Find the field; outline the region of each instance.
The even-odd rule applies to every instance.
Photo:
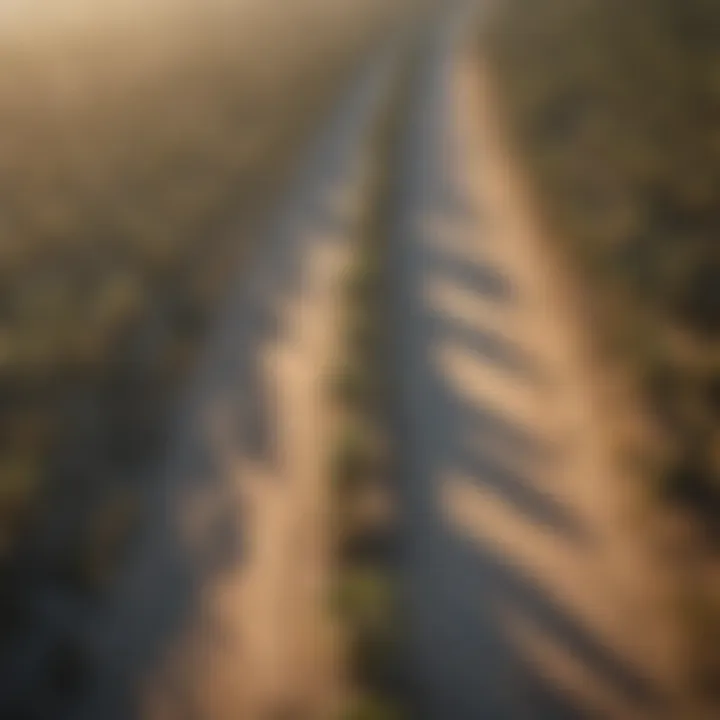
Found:
[[[561,240],[566,256],[579,268],[599,364],[623,375],[634,408],[620,420],[618,448],[653,494],[671,501],[665,506],[682,517],[693,538],[680,554],[686,567],[698,567],[680,582],[694,598],[688,605],[705,609],[692,612],[703,653],[714,645],[719,603],[715,578],[720,510],[720,266],[720,8],[711,0],[645,0],[629,3],[612,0],[542,0],[532,3],[513,0],[501,5],[487,38],[497,68],[506,112],[527,167],[549,234]],[[705,684],[716,688],[720,664],[716,656],[702,672]]]
[[[0,76],[0,448],[0,561],[6,620],[13,626],[27,578],[95,592],[110,582],[167,435],[181,390],[196,361],[203,336],[231,280],[235,280],[264,209],[281,190],[304,143],[322,113],[391,12],[379,2],[343,7],[320,0],[295,1],[279,11],[267,3],[119,3],[98,9],[79,1],[25,16],[8,8],[10,20],[1,31],[0,64],[13,70]]]

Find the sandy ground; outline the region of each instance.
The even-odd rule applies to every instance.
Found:
[[[622,477],[611,461],[595,399],[599,390],[588,362],[570,291],[534,222],[496,116],[497,105],[474,50],[462,40],[469,23],[462,21],[437,34],[418,93],[403,153],[403,197],[395,246],[397,383],[400,403],[403,533],[401,568],[407,615],[407,666],[418,718],[464,720],[490,718],[681,717],[673,704],[673,638],[666,614],[663,579],[638,528],[633,525]]]
[[[381,58],[361,78],[330,123],[278,215],[276,227],[258,246],[254,265],[243,270],[242,279],[218,327],[198,381],[182,415],[161,492],[147,512],[147,526],[106,617],[99,624],[96,691],[81,715],[87,718],[193,718],[204,719],[286,717],[320,719],[329,715],[339,684],[335,644],[327,606],[331,548],[328,536],[328,482],[324,471],[329,433],[325,408],[325,373],[333,364],[340,283],[349,259],[365,174],[366,140],[388,76],[388,64]]]

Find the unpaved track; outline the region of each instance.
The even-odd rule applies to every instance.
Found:
[[[402,153],[401,208],[393,250],[394,326],[400,437],[402,532],[401,569],[406,618],[408,675],[415,706],[413,717],[434,720],[605,717],[677,717],[663,696],[669,687],[669,632],[662,616],[661,584],[637,531],[625,516],[622,482],[603,444],[603,426],[594,409],[591,379],[558,269],[545,251],[508,164],[476,52],[465,43],[474,39],[467,20],[461,19],[436,33],[418,89]]]
[[[94,720],[142,718],[255,719],[271,717],[326,718],[337,687],[337,664],[326,606],[329,564],[327,479],[323,470],[329,432],[324,406],[324,373],[333,361],[340,284],[355,232],[362,192],[369,133],[390,73],[389,58],[380,58],[362,77],[330,123],[279,215],[276,227],[258,246],[254,263],[242,271],[239,286],[209,345],[210,351],[182,417],[162,489],[147,513],[147,530],[137,544],[135,556],[98,631],[96,691],[80,716]]]
[[[669,644],[660,613],[660,583],[625,515],[620,479],[608,459],[562,281],[536,233],[507,164],[478,66],[465,45],[462,20],[435,31],[396,158],[399,202],[391,252],[392,319],[401,476],[401,580],[407,636],[406,656],[414,719],[445,720],[677,717],[666,702]],[[324,604],[328,574],[327,489],[322,471],[328,428],[322,400],[322,371],[332,362],[339,283],[346,262],[363,185],[364,140],[387,78],[387,64],[372,70],[343,106],[288,203],[219,326],[197,388],[189,402],[162,493],[148,512],[148,528],[99,638],[98,688],[83,717],[116,720],[138,717],[260,720],[282,710],[295,720],[326,718],[338,667]]]

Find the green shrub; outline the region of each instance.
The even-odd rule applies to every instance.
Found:
[[[349,299],[351,303],[366,306],[368,302],[371,302],[379,290],[380,265],[378,260],[373,254],[365,252],[360,259],[357,266],[353,268],[346,291]]]
[[[379,443],[374,429],[359,420],[346,425],[341,436],[338,441],[332,461],[331,476],[336,487],[342,493],[356,491],[364,481],[370,480],[379,470],[381,461]]]
[[[387,688],[392,686],[397,667],[397,630],[394,583],[389,573],[375,566],[366,565],[346,569],[340,580],[337,600],[338,610],[347,628],[351,668],[354,678],[362,687]]]
[[[403,720],[406,716],[400,707],[399,703],[392,699],[375,695],[368,695],[360,698],[355,701],[353,705],[343,716],[343,720]]]
[[[368,367],[355,359],[346,361],[332,377],[332,392],[336,399],[350,410],[361,410],[367,407],[376,394],[376,385],[377,381],[376,374]]]
[[[337,602],[338,610],[342,617],[347,618],[355,632],[364,633],[385,632],[393,623],[395,607],[394,583],[388,571],[369,565],[347,568],[343,572],[338,589]]]

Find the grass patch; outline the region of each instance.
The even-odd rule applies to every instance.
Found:
[[[382,454],[377,429],[361,421],[357,421],[353,423],[348,422],[343,429],[343,433],[337,442],[332,467],[332,475],[337,491],[344,495],[360,489],[363,484],[371,481],[381,475],[383,470]]]
[[[366,696],[357,700],[344,716],[344,720],[402,720],[408,717],[397,702],[391,698],[386,698],[379,695],[372,697]]]
[[[0,645],[3,663],[49,629],[37,616],[47,587],[71,603],[92,600],[111,587],[137,525],[146,483],[157,478],[182,391],[191,375],[216,313],[240,270],[251,237],[290,178],[303,148],[363,55],[397,13],[378,0],[356,5],[305,0],[284,4],[181,1],[84,3],[76,15],[62,3],[36,19],[0,27],[0,64],[12,71],[0,74],[0,474]],[[75,663],[65,650],[50,664],[72,668]],[[60,670],[50,685],[73,685]],[[17,706],[33,705],[34,698],[17,698]],[[37,693],[46,673],[39,667]]]
[[[368,404],[377,401],[379,380],[376,376],[358,356],[347,360],[343,366],[339,368],[332,377],[331,388],[334,397],[346,407],[359,410]]]
[[[393,580],[384,569],[370,564],[351,567],[343,574],[338,588],[337,609],[340,614],[353,619],[355,628],[360,632],[369,631],[385,632],[394,612],[394,595]]]
[[[334,447],[332,473],[336,490],[335,519],[338,568],[334,599],[346,640],[350,704],[342,718],[392,719],[404,717],[399,665],[400,631],[397,585],[393,567],[396,509],[390,475],[391,464],[385,390],[388,379],[385,364],[387,330],[383,308],[386,256],[390,230],[390,206],[393,201],[393,152],[402,119],[406,77],[401,79],[390,105],[378,126],[372,148],[374,164],[368,180],[366,202],[360,228],[360,244],[344,286],[345,307],[342,358],[331,389],[343,422]]]

